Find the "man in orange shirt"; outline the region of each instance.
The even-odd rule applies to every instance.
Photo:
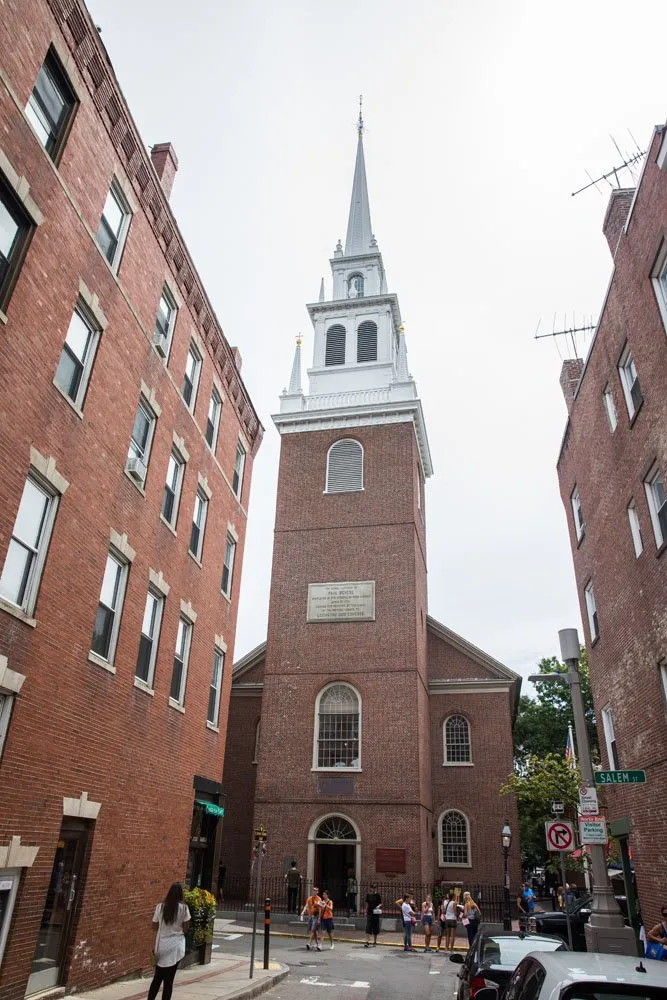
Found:
[[[321,925],[328,935],[330,943],[331,950],[335,949],[332,934],[334,928],[333,913],[333,902],[329,897],[327,890],[323,891],[320,904],[321,916]]]
[[[322,899],[319,895],[319,891],[318,887],[313,887],[312,895],[308,897],[301,913],[302,918],[308,913],[308,923],[309,939],[306,945],[307,950],[314,949],[321,950],[319,939],[320,920]]]

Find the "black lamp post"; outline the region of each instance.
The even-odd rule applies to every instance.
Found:
[[[506,821],[501,832],[501,838],[503,850],[504,862],[503,923],[503,929],[510,932],[512,928],[511,918],[510,899],[510,888],[508,862],[509,849],[511,844],[512,833],[509,825]]]

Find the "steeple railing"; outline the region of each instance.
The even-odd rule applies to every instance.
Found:
[[[306,410],[321,410],[386,403],[390,401],[390,387],[381,387],[383,388],[354,390],[332,393],[321,394],[306,396]]]

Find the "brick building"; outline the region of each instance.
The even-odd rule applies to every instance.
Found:
[[[667,851],[662,836],[667,808],[667,760],[664,749],[667,732],[667,619],[665,611],[667,596],[667,507],[664,484],[667,467],[667,134],[664,127],[655,128],[637,189],[613,190],[603,225],[613,260],[612,275],[587,360],[566,361],[561,378],[569,414],[558,463],[561,496],[567,513],[577,586],[589,653],[589,662],[604,768],[646,769],[647,785],[615,786],[604,791],[608,818],[631,820],[630,846],[636,867],[642,912],[649,925],[657,919],[667,891]]]
[[[240,356],[224,337],[167,202],[178,161],[170,144],[154,146],[150,157],[138,134],[98,33],[80,0],[37,0],[3,6],[0,18],[0,418],[0,916],[0,999],[11,1000],[58,986],[80,991],[140,970],[149,964],[152,909],[174,879],[216,888],[225,734],[238,598],[252,462],[263,432],[240,377]]]
[[[333,293],[308,306],[314,329],[314,354],[307,394],[301,388],[301,345],[298,341],[290,382],[274,421],[282,437],[267,641],[235,665],[224,778],[228,799],[221,859],[228,879],[245,877],[249,871],[253,825],[264,824],[270,833],[265,872],[280,877],[294,858],[310,883],[325,884],[340,903],[350,872],[361,885],[391,876],[421,884],[434,879],[475,885],[502,882],[503,858],[499,833],[508,817],[515,831],[512,859],[514,877],[518,876],[518,826],[514,804],[497,794],[512,768],[512,721],[521,682],[514,673],[427,615],[424,479],[433,473],[422,408],[408,366],[398,298],[388,291],[381,254],[372,233],[360,126],[346,245],[337,245],[332,261]]]

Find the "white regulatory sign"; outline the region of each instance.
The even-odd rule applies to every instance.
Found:
[[[569,821],[557,819],[548,821],[545,824],[547,850],[554,851],[567,852],[573,850],[574,846],[574,830],[572,825]]]
[[[597,791],[594,785],[592,786],[581,785],[579,792],[579,798],[580,814],[583,816],[597,816],[599,811]]]
[[[579,822],[581,840],[582,844],[597,845],[607,845],[608,839],[606,817],[598,816],[582,818]]]

